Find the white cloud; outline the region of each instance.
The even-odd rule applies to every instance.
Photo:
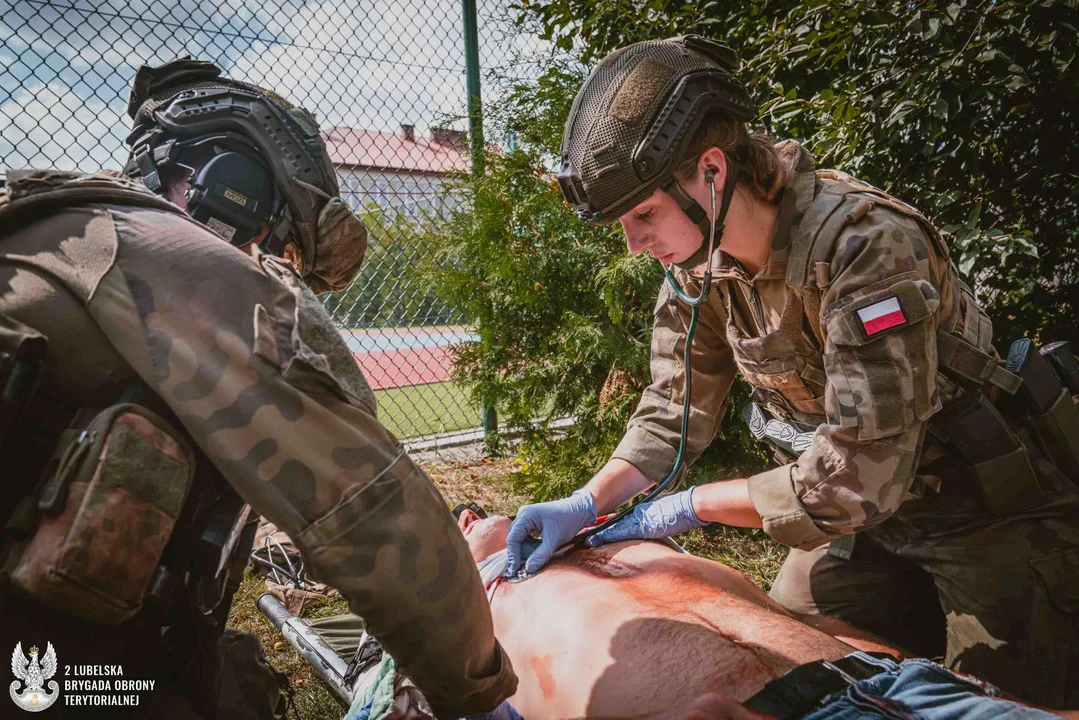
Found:
[[[419,132],[450,117],[463,118],[466,112],[463,35],[460,3],[443,0],[265,0],[256,3],[243,0],[180,0],[166,4],[151,0],[72,0],[71,7],[59,7],[37,0],[0,0],[0,107],[0,124],[5,125],[0,145],[0,165],[119,166],[127,156],[123,140],[131,123],[125,115],[127,90],[138,64],[156,64],[186,54],[215,60],[231,76],[269,87],[316,112],[322,126],[343,125],[394,131],[404,122],[416,125]],[[482,68],[502,66],[545,48],[534,36],[521,36],[498,0],[480,1],[479,17]],[[487,81],[482,91],[487,103],[501,91]],[[516,73],[529,73],[527,65],[514,64]],[[460,118],[453,126],[464,129],[468,123]]]
[[[5,127],[0,143],[0,154],[6,167],[54,167],[65,169],[95,170],[105,168],[119,169],[127,155],[122,133],[118,134],[115,129],[125,127],[126,117],[100,99],[82,97],[63,84],[55,83],[32,85],[0,106],[0,123]]]

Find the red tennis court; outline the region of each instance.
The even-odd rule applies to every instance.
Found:
[[[448,381],[452,367],[449,349],[455,344],[476,339],[475,335],[460,328],[431,330],[419,329],[390,329],[373,330],[343,330],[342,333],[372,388],[376,390]]]

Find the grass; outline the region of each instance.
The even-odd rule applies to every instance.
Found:
[[[347,709],[257,610],[255,603],[266,586],[262,580],[249,575],[238,592],[229,619],[230,626],[258,635],[273,666],[288,675],[293,684],[292,694],[297,716],[302,720],[339,720]],[[424,464],[424,468],[451,507],[460,502],[475,501],[492,514],[512,514],[529,499],[514,490],[509,476],[520,468],[514,461],[482,459],[469,462],[444,462]],[[773,582],[787,551],[761,531],[719,526],[695,530],[678,538],[686,550],[696,555],[716,560],[742,572],[767,590]],[[338,598],[304,609],[303,616],[307,618],[324,617],[349,611],[343,599]]]
[[[468,393],[455,383],[447,382],[393,388],[375,391],[379,420],[397,436],[403,438],[438,434],[479,427],[481,423],[480,409],[469,400]]]

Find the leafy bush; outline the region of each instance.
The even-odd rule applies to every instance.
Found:
[[[1023,335],[1079,341],[1079,174],[1079,67],[1079,6],[1068,0],[919,1],[897,0],[754,0],[742,3],[653,0],[525,0],[521,22],[538,22],[561,49],[577,48],[588,62],[628,43],[686,33],[708,34],[732,46],[746,62],[741,75],[760,104],[762,116],[778,138],[798,138],[817,157],[819,167],[839,167],[915,205],[948,232],[958,267],[973,282],[992,313],[998,346]]]
[[[1079,42],[1079,9],[1065,0],[936,3],[899,0],[755,0],[745,3],[662,0],[529,0],[521,3],[521,23],[539,23],[546,37],[589,63],[630,42],[692,32],[713,36],[733,46],[746,61],[741,75],[760,104],[762,120],[777,138],[798,138],[817,158],[819,167],[838,167],[884,188],[930,215],[949,236],[954,260],[992,311],[998,346],[1023,335],[1079,340],[1079,192],[1076,181],[1079,94],[1075,58]],[[603,464],[616,443],[647,379],[649,327],[661,276],[656,263],[627,257],[618,228],[592,228],[574,218],[544,170],[557,154],[566,114],[585,73],[574,63],[553,62],[536,84],[518,86],[503,104],[488,110],[488,126],[502,126],[520,145],[516,151],[489,158],[486,177],[461,182],[472,206],[441,229],[440,243],[452,269],[439,274],[441,295],[480,328],[481,340],[459,352],[458,378],[495,403],[507,425],[524,426],[531,419],[576,415],[579,423],[561,438],[543,425],[525,436],[531,470],[522,478],[539,496],[564,494]],[[736,412],[729,411],[711,455],[713,478],[761,463]],[[747,391],[738,384],[728,406],[740,410]]]
[[[525,430],[526,471],[520,477],[534,497],[562,495],[578,486],[609,458],[648,379],[649,343],[653,309],[662,278],[661,267],[649,258],[628,256],[619,226],[594,227],[580,222],[565,203],[545,165],[545,157],[557,148],[569,105],[583,77],[568,66],[554,66],[536,86],[518,86],[495,118],[521,142],[518,150],[487,156],[485,176],[462,179],[447,191],[468,196],[467,207],[438,228],[441,257],[434,265],[440,295],[478,329],[479,341],[462,346],[456,354],[456,378],[472,388],[475,397],[496,405],[502,425]],[[725,432],[733,442],[723,457],[744,462],[757,457],[740,424]],[[574,415],[578,421],[566,432],[551,432],[549,420]],[[532,420],[541,419],[539,427],[529,427]]]

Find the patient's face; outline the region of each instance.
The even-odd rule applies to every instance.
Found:
[[[510,525],[510,519],[504,516],[493,516],[483,519],[470,509],[465,509],[458,518],[458,525],[464,535],[474,560],[477,563],[506,547],[506,539]]]

